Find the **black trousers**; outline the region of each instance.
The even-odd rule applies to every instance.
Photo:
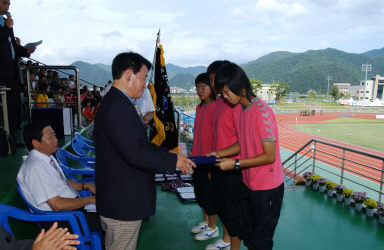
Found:
[[[14,78],[6,80],[6,86],[12,89],[9,91],[7,91],[7,96],[6,94],[7,100],[8,118],[9,122],[9,133],[15,140],[16,138],[16,131],[21,125],[21,107],[20,88],[19,83],[16,77],[16,75]]]
[[[280,215],[284,193],[284,183],[275,189],[254,191],[250,190],[249,192],[251,204],[251,210],[252,231],[249,237],[244,240],[244,244],[251,250],[272,250],[273,244],[273,237]]]

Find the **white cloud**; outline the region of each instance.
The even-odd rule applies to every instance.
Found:
[[[117,53],[128,50],[133,50],[152,60],[157,32],[161,27],[161,39],[165,51],[166,61],[183,66],[188,66],[202,64],[207,65],[212,61],[218,59],[227,59],[242,63],[252,60],[267,53],[279,50],[302,52],[310,49],[332,47],[351,52],[360,52],[383,47],[384,19],[384,2],[380,0],[357,1],[353,0],[258,0],[216,0],[174,1],[170,0],[156,1],[137,1],[115,0],[111,1],[103,0],[33,0],[23,1],[11,0],[11,10],[15,23],[14,32],[25,43],[43,40],[43,44],[39,46],[33,57],[48,64],[68,64],[78,60],[109,64]]]

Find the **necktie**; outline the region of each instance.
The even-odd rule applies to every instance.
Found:
[[[69,184],[65,176],[64,175],[59,169],[57,165],[53,159],[51,157],[50,163],[56,170],[59,174],[61,178],[71,190],[73,193],[77,195],[77,197],[81,197],[80,196],[76,190]]]
[[[0,16],[0,26],[3,27],[4,27],[5,23],[4,24],[4,20],[2,16]]]

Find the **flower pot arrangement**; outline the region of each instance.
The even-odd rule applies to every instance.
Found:
[[[352,197],[351,197],[354,192],[352,189],[345,189],[347,188],[343,189],[344,203],[344,204],[349,205],[351,204]]]
[[[325,188],[325,185],[327,181],[327,179],[326,179],[322,177],[318,179],[317,182],[319,185],[319,192],[324,192]]]
[[[296,186],[305,185],[306,183],[306,181],[302,179],[300,179],[296,181],[295,184]]]
[[[365,207],[366,205],[366,215],[370,217],[372,217],[374,213],[374,211],[377,206],[378,205],[376,201],[372,199],[366,199],[364,202]]]
[[[312,180],[310,178],[313,174],[310,172],[305,172],[304,174],[303,172],[303,177],[304,177],[306,181],[305,185],[308,186],[310,186],[312,184]]]
[[[344,186],[339,184],[340,185],[336,185],[334,189],[336,193],[336,198],[338,202],[342,202],[344,197],[343,192],[345,188]]]
[[[357,211],[361,211],[362,209],[363,203],[366,199],[366,192],[356,192],[352,194],[352,198],[355,204],[355,210]]]
[[[331,197],[333,196],[334,190],[337,185],[337,184],[331,181],[326,181],[325,186],[327,190],[327,195]]]
[[[384,204],[378,204],[377,209],[377,213],[379,217],[379,222],[382,224],[384,224]]]
[[[317,181],[317,180],[321,178],[321,176],[319,175],[312,175],[310,178],[312,182],[312,186],[313,190],[318,190],[319,185]]]

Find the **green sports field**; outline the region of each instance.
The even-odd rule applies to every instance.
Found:
[[[368,119],[346,118],[339,118],[325,121],[321,124],[291,124],[291,126],[301,131],[315,135],[328,138],[353,144],[382,151],[384,151],[384,121],[378,120]]]

